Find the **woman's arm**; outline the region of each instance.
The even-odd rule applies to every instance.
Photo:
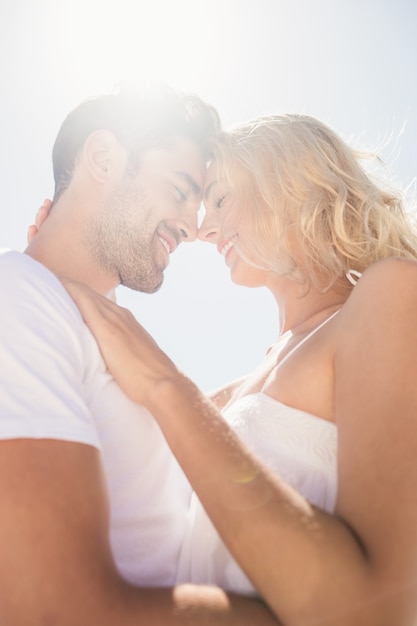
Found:
[[[27,239],[29,245],[32,240],[36,235],[43,222],[47,219],[51,210],[52,206],[52,201],[49,199],[45,199],[42,204],[39,208],[36,215],[35,219],[35,223],[30,225],[27,232]]]
[[[215,408],[191,382],[182,375],[130,315],[100,301],[93,302],[82,292],[72,293],[100,342],[104,356],[115,376],[133,399],[146,405],[155,416],[170,445],[226,544],[276,614],[287,626],[312,623],[334,624],[338,626],[411,626],[416,615],[417,575],[417,388],[415,382],[415,364],[417,360],[417,266],[414,262],[390,260],[379,264],[366,272],[339,316],[339,341],[335,357],[336,390],[335,399],[339,433],[339,493],[335,515],[328,515],[311,506],[292,489],[262,466],[228,427]]]

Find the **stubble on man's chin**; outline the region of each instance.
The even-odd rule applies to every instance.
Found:
[[[151,282],[148,280],[136,281],[125,280],[120,276],[120,284],[128,288],[142,293],[151,294],[156,293],[161,287],[163,283],[164,277],[162,273],[160,281],[156,283]]]
[[[126,237],[122,244],[119,237],[111,236],[110,231],[102,228],[100,224],[88,230],[86,238],[90,259],[95,264],[113,280],[117,278],[119,284],[135,291],[152,294],[156,292],[161,288],[164,278],[164,268],[159,268],[151,246],[144,244],[140,246],[136,241],[130,241]]]
[[[124,273],[119,275],[120,284],[129,289],[143,293],[150,293],[148,294],[156,293],[161,288],[164,281],[164,272],[153,267],[144,272],[142,266],[142,273],[140,270],[136,273],[131,271],[128,274]]]
[[[113,279],[117,278],[119,284],[136,291],[152,294],[159,290],[162,285],[164,277],[163,272],[165,268],[160,266],[155,242],[155,227],[150,220],[153,212],[151,203],[147,199],[143,189],[128,178],[108,197],[99,210],[89,220],[84,230],[85,242],[92,262]],[[140,225],[137,218],[138,211],[143,213]]]

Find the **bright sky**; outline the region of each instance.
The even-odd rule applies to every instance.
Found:
[[[352,137],[366,147],[383,145],[382,156],[391,163],[394,177],[404,186],[417,176],[417,12],[415,0],[129,0],[2,0],[0,8],[0,47],[2,96],[0,102],[1,141],[0,146],[2,209],[0,247],[24,248],[27,227],[44,197],[52,195],[51,148],[62,119],[85,97],[110,90],[120,80],[163,80],[176,88],[197,93],[217,107],[225,127],[267,112],[304,112],[324,120],[347,139]],[[172,257],[162,289],[152,296],[119,290],[119,301],[131,309],[175,361],[207,391],[252,370],[277,334],[277,314],[272,299],[267,292],[236,287],[229,281],[227,269],[213,247],[202,243],[182,246]]]

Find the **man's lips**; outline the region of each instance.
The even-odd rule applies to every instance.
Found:
[[[172,237],[168,237],[159,233],[158,234],[158,238],[159,240],[166,250],[168,254],[170,254],[174,252],[177,246],[177,241]]]

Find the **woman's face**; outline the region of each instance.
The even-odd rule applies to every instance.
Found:
[[[232,281],[240,285],[251,287],[257,287],[265,285],[267,271],[255,267],[243,259],[251,256],[249,248],[251,227],[244,215],[239,216],[239,209],[234,198],[233,189],[220,177],[215,162],[210,165],[207,172],[204,195],[205,216],[199,229],[199,239],[203,241],[216,244],[218,252],[224,256],[226,264],[229,267]],[[240,250],[244,252],[244,257],[240,254]]]

